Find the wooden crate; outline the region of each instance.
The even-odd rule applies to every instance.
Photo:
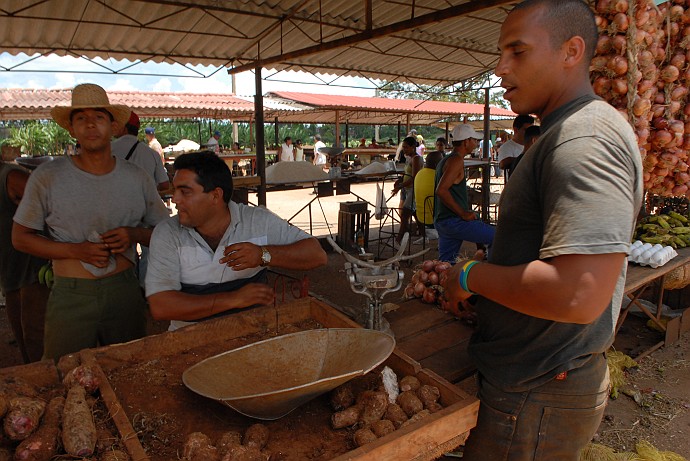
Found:
[[[262,307],[121,345],[81,351],[81,361],[95,365],[104,378],[101,392],[132,459],[153,461],[175,459],[175,452],[180,454],[186,435],[195,431],[205,432],[214,441],[226,430],[242,431],[257,421],[242,415],[219,403],[195,394],[184,386],[180,377],[186,368],[210,356],[269,337],[317,327],[360,327],[333,308],[313,298],[306,298],[274,307]],[[282,453],[285,459],[385,460],[418,459],[432,459],[463,442],[468,432],[475,424],[479,404],[476,398],[471,397],[396,349],[385,363],[401,377],[408,374],[417,376],[423,384],[436,385],[440,390],[443,409],[414,424],[398,430],[370,444],[356,449],[352,443],[352,429],[332,430],[329,423],[331,413],[326,395],[309,402],[281,419],[265,423],[271,432],[269,451]],[[152,440],[147,430],[154,426],[166,428]]]

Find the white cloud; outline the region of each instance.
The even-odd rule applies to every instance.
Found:
[[[133,83],[129,78],[123,77],[118,77],[113,84],[107,86],[105,90],[116,91],[135,91],[140,90]]]
[[[172,89],[172,83],[170,79],[166,77],[164,77],[154,84],[152,90],[158,92],[170,92]]]

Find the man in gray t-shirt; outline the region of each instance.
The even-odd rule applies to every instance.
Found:
[[[271,303],[274,297],[273,289],[267,285],[265,269],[271,267],[305,270],[324,265],[327,261],[327,256],[317,240],[264,208],[239,205],[230,201],[233,187],[230,168],[214,153],[208,151],[182,155],[175,160],[174,192],[173,201],[176,205],[178,214],[157,226],[152,236],[146,280],[146,293],[154,319],[171,320],[171,329],[176,329],[190,322],[227,314],[236,309]]]
[[[535,113],[541,120],[542,137],[525,154],[502,194],[499,218],[489,262],[463,261],[449,271],[443,283],[453,305],[475,293],[480,296],[476,306],[479,325],[468,350],[479,371],[481,404],[476,428],[472,430],[463,454],[467,460],[502,459],[575,460],[598,428],[608,396],[608,374],[604,354],[612,342],[623,292],[629,244],[642,196],[641,160],[632,127],[616,110],[594,95],[589,79],[589,64],[599,38],[591,9],[581,0],[530,0],[515,7],[502,26],[498,45],[502,55],[496,69],[514,113]]]

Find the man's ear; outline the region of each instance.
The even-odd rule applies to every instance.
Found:
[[[573,36],[563,44],[563,49],[565,53],[564,62],[565,67],[577,67],[583,60],[585,55],[586,47],[584,39],[579,36]]]

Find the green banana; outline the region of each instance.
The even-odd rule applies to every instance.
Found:
[[[682,227],[675,227],[670,229],[670,232],[676,234],[686,234],[690,233],[690,227],[684,227],[680,226]]]
[[[657,222],[662,228],[669,229],[671,228],[670,224],[668,223],[664,217],[660,216],[658,216]]]
[[[45,275],[45,284],[46,284],[48,288],[53,288],[52,287],[54,283],[54,275],[53,271],[52,266],[46,270]]]
[[[46,263],[39,269],[38,276],[38,280],[40,284],[46,284],[45,276],[47,271],[50,266],[50,263]]]
[[[671,211],[667,214],[671,217],[676,219],[681,222],[681,223],[686,224],[690,222],[690,220],[681,214],[674,211]]]

